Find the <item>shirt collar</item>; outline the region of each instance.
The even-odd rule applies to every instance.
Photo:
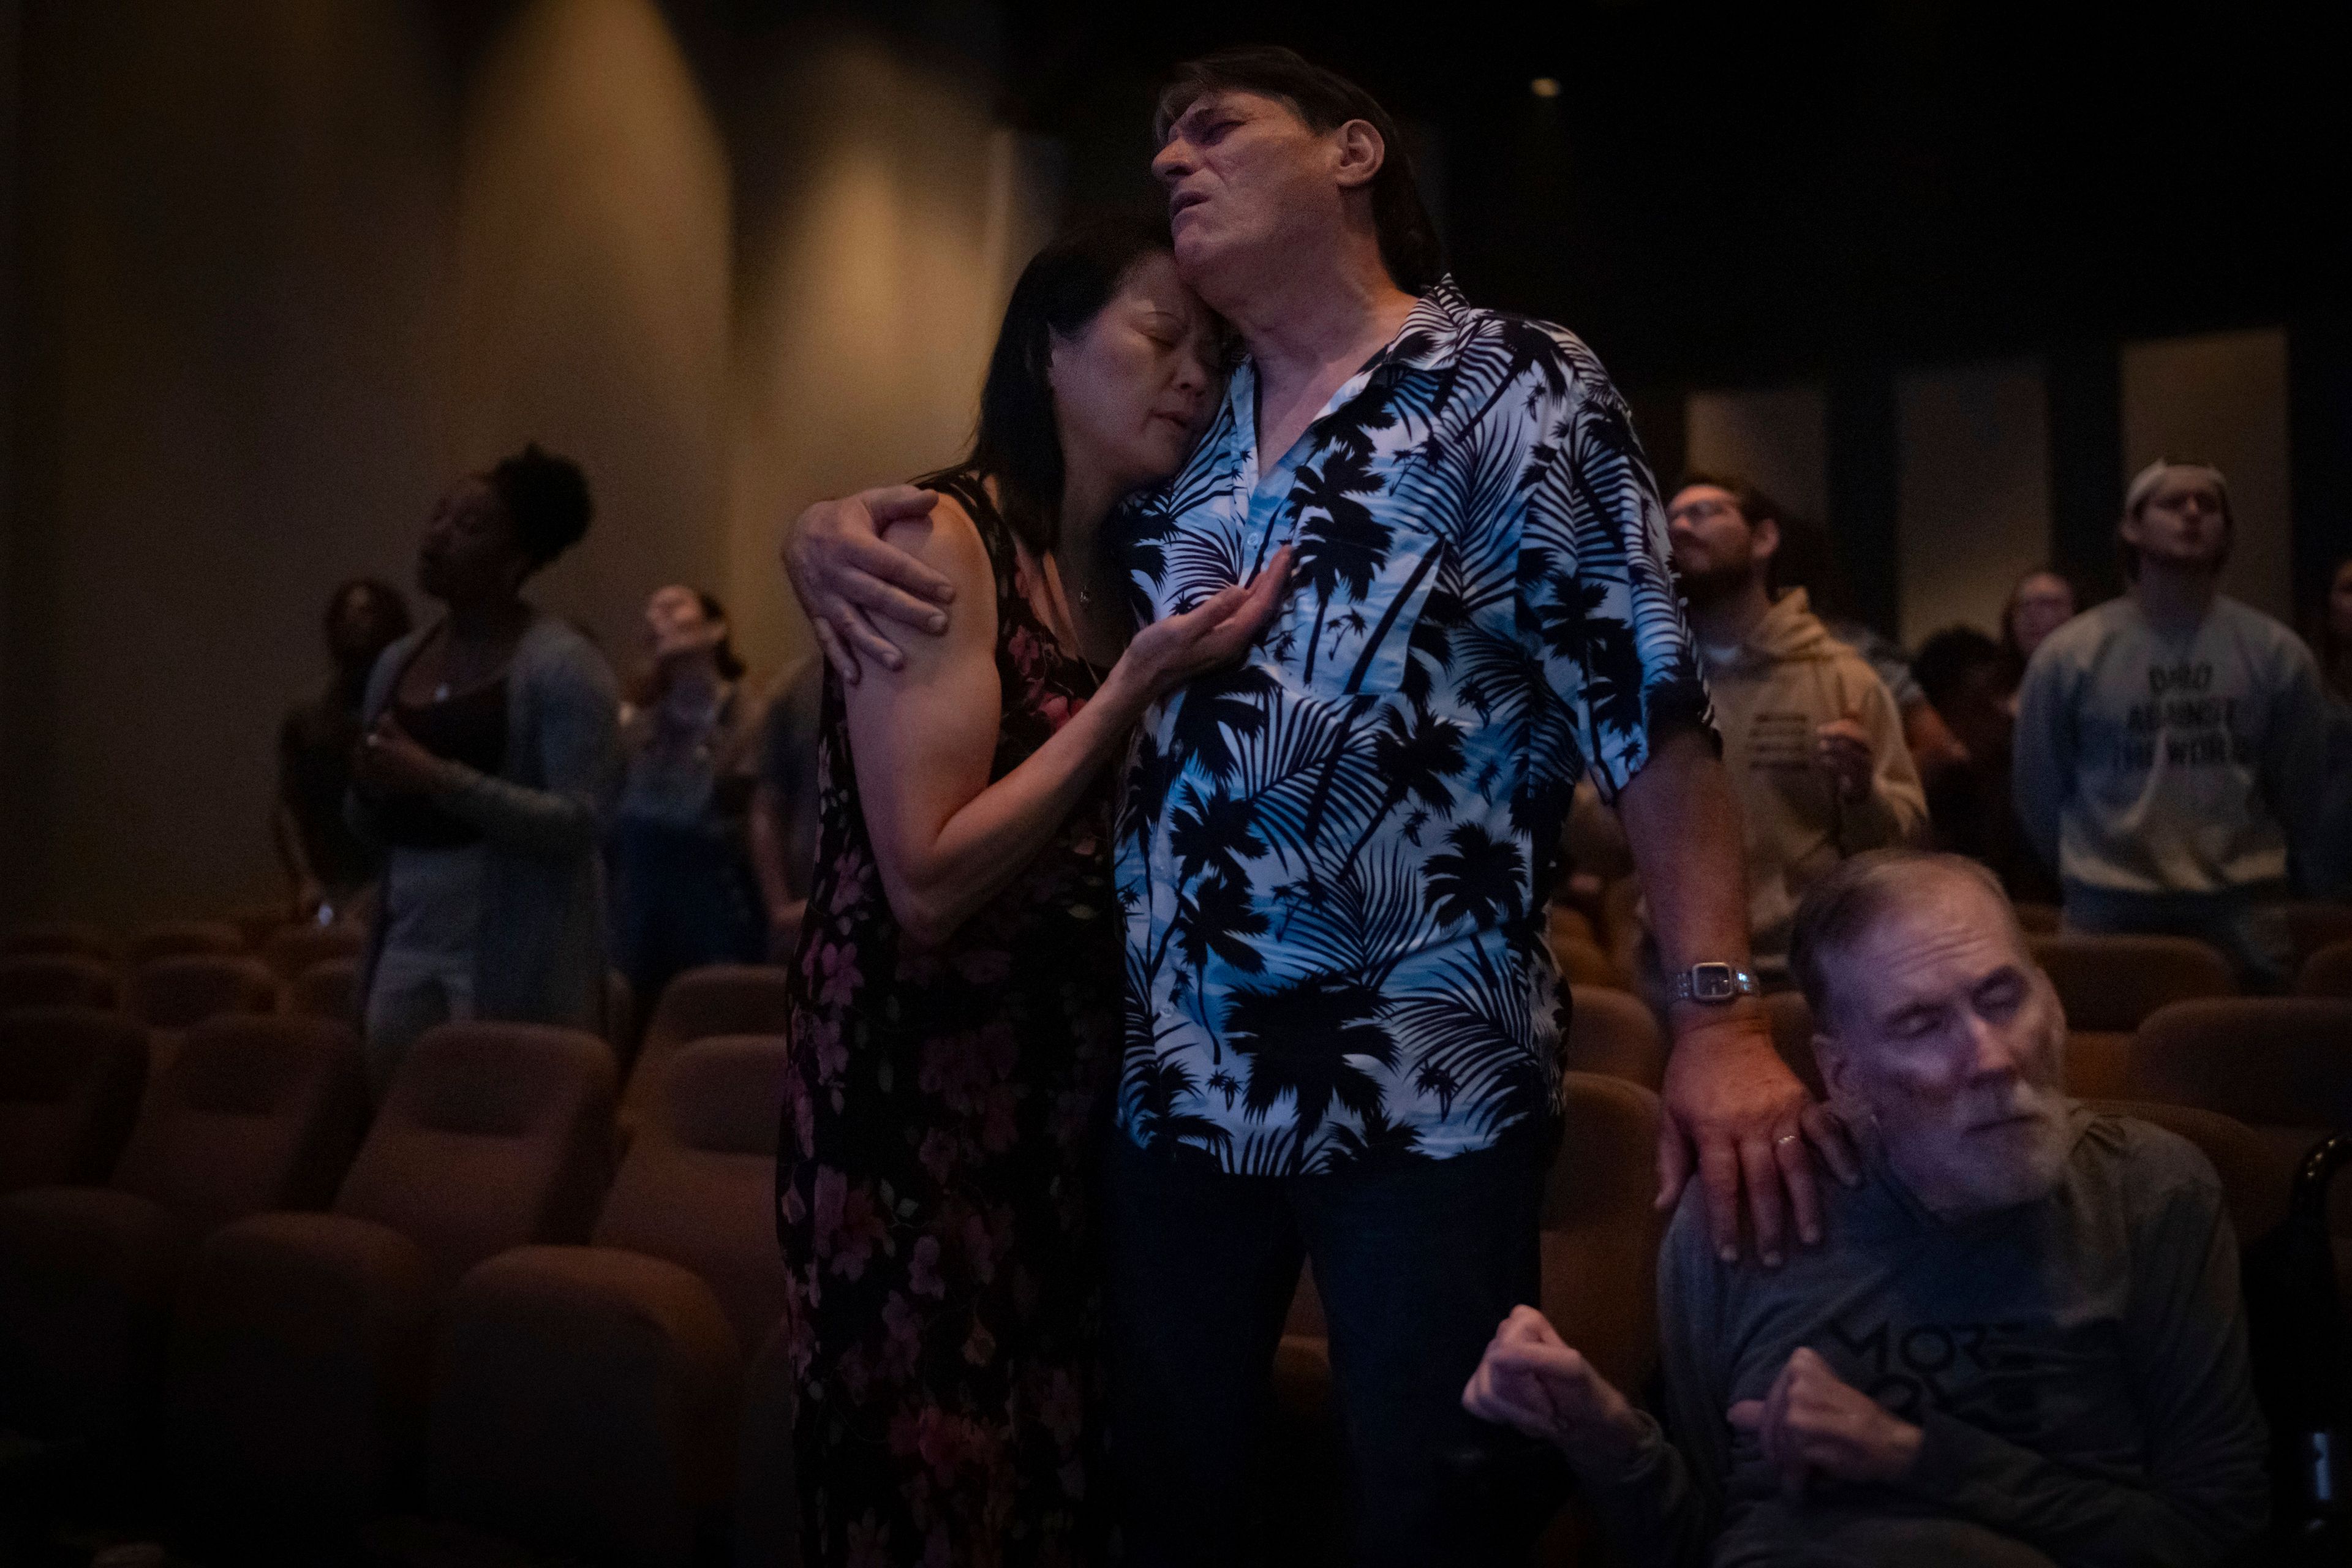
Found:
[[[1469,305],[1449,273],[1421,296],[1394,337],[1337,392],[1315,425],[1349,405],[1368,390],[1393,382],[1406,374],[1439,370],[1458,353],[1460,338],[1470,329]],[[1244,358],[1229,384],[1227,396],[1235,415],[1230,437],[1247,449],[1254,442],[1256,374],[1254,362]],[[1259,454],[1268,467],[1280,462],[1286,454]]]

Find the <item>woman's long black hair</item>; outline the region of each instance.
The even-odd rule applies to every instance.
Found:
[[[1092,217],[1066,229],[1029,261],[1012,292],[984,379],[974,441],[964,461],[931,479],[959,475],[995,481],[998,510],[1010,529],[1034,552],[1049,551],[1058,542],[1065,467],[1049,378],[1053,337],[1075,337],[1102,311],[1137,261],[1171,247],[1164,217],[1120,214]]]

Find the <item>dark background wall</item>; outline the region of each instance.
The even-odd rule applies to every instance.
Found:
[[[405,580],[416,526],[449,479],[532,437],[580,455],[599,494],[597,530],[541,588],[628,663],[636,605],[655,584],[681,577],[717,588],[767,670],[806,650],[771,562],[777,523],[806,498],[915,471],[954,452],[1008,280],[1066,204],[1147,196],[1150,89],[1172,61],[1233,40],[1287,41],[1360,77],[1401,113],[1472,297],[1567,321],[1612,365],[1662,471],[1731,443],[1827,512],[1858,607],[1909,631],[1922,572],[1967,573],[1990,598],[2016,561],[2042,553],[2103,573],[2124,466],[2148,442],[2224,437],[2253,465],[2268,547],[2306,584],[2352,531],[2352,336],[2338,205],[2352,128],[2314,18],[2257,5],[2120,12],[1959,4],[1717,8],[1673,0],[1423,8],[900,0],[851,6],[749,0],[0,0],[0,919],[64,911],[123,921],[246,903],[276,887],[265,835],[273,730],[285,700],[320,679],[316,617],[331,585],[362,571]],[[1917,548],[1933,530],[1979,535],[1958,557]],[[2000,474],[1957,499],[1940,475]]]

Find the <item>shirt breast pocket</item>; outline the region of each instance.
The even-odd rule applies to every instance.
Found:
[[[1395,527],[1385,550],[1339,532],[1327,518],[1308,517],[1297,532],[1288,599],[1276,632],[1280,663],[1304,690],[1319,697],[1389,694],[1399,689],[1407,672],[1410,639],[1433,586],[1444,546],[1433,535]]]

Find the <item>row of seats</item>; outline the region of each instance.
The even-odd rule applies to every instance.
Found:
[[[1610,884],[1591,910],[1558,902],[1550,910],[1549,936],[1562,977],[1576,984],[1636,991],[1643,928],[1637,916],[1638,885],[1630,878]],[[2299,973],[2299,994],[2352,997],[2352,905],[2312,902],[2284,906]],[[2127,988],[2137,982],[2132,971],[2142,963],[2161,970],[2165,957],[2182,949],[2133,945],[2146,942],[2178,943],[2186,939],[2061,935],[2059,911],[2053,907],[2026,905],[2018,907],[2020,919],[2047,965],[2052,952],[2067,965],[2092,964],[2124,979]],[[2201,951],[2187,971],[2200,984],[2219,984],[2221,990],[2197,994],[2229,994],[2237,987],[2221,955],[2200,943]],[[2078,999],[2085,1014],[2112,1009],[2087,987],[2069,998],[2070,1016]],[[2118,955],[2113,963],[2102,962],[2103,949]],[[2107,1025],[2079,1024],[2084,1027],[2109,1028]]]
[[[684,1563],[731,1531],[761,1538],[772,1562],[789,1531],[789,1378],[775,1348],[784,1289],[770,1211],[785,1042],[776,1035],[706,1037],[670,1050],[615,1172],[616,1068],[608,1045],[576,1031],[509,1025],[446,1025],[417,1043],[369,1124],[357,1042],[344,1026],[313,1019],[229,1017],[200,1025],[167,1069],[105,1184],[45,1184],[0,1197],[0,1425],[101,1447],[159,1432],[153,1449],[123,1453],[168,1482],[181,1518],[236,1538],[263,1521],[313,1545],[369,1517],[410,1515],[402,1539],[423,1559],[445,1560],[475,1531],[547,1552],[634,1563]]]
[[[101,1180],[121,1150],[142,1100],[163,1081],[190,1029],[145,1027],[137,1017],[89,1008],[37,1007],[0,1010],[0,1194],[34,1184]],[[638,1047],[625,1065],[618,1121],[625,1139],[646,1112],[669,1058],[688,1043],[713,1035],[782,1035],[786,1027],[789,977],[784,970],[764,965],[716,965],[688,972],[667,987]],[[349,1009],[299,1007],[279,1017],[342,1023]],[[229,1008],[194,1020],[191,1028],[229,1018],[274,1016],[262,1008]]]
[[[330,958],[353,956],[365,942],[365,928],[354,921],[326,925],[288,920],[274,911],[264,921],[178,921],[146,926],[121,942],[101,928],[74,921],[18,926],[0,934],[0,958],[37,955],[81,956],[107,963],[137,966],[163,958],[194,955],[256,956],[267,961],[283,977],[290,979],[312,963]]]

